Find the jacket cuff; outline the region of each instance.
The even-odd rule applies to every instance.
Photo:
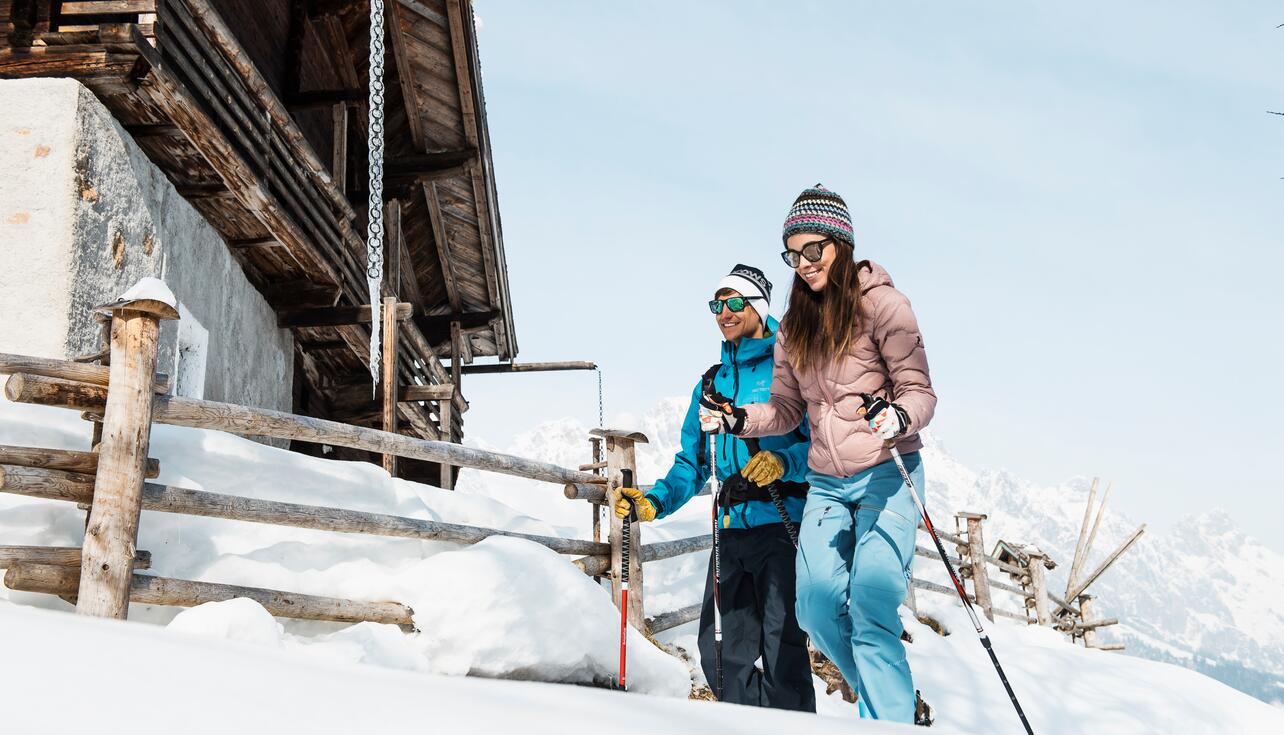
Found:
[[[643,497],[652,504],[656,511],[656,517],[659,518],[664,512],[664,505],[653,495],[649,493]]]

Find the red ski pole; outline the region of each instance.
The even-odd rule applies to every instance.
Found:
[[[627,657],[628,604],[630,564],[631,525],[637,518],[636,507],[632,500],[628,500],[630,508],[629,514],[622,522],[621,537],[622,541],[621,556],[620,636],[619,641],[619,667],[618,686],[620,690],[627,691],[626,677]],[[633,487],[633,471],[629,469],[622,469],[622,487]]]

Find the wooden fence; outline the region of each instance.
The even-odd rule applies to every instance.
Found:
[[[371,621],[411,627],[413,611],[399,602],[349,600],[135,573],[151,567],[151,553],[136,550],[141,509],[335,532],[433,540],[469,544],[495,535],[523,538],[575,557],[571,562],[590,575],[618,577],[611,560],[620,558],[618,533],[604,543],[597,528],[592,541],[538,535],[331,507],[255,499],[150,482],[160,471],[159,461],[148,457],[151,426],[155,423],[226,431],[248,436],[307,441],[506,474],[563,485],[591,501],[602,502],[608,476],[446,442],[421,440],[384,431],[264,409],[165,395],[169,380],[155,372],[159,321],[179,317],[173,308],[158,301],[142,300],[114,304],[108,311],[107,348],[85,359],[68,361],[0,354],[0,373],[8,373],[4,392],[10,401],[75,410],[94,423],[92,452],[0,446],[0,492],[78,504],[88,511],[83,548],[0,546],[0,566],[6,569],[4,581],[9,589],[57,595],[75,604],[78,613],[125,619],[130,601],[158,605],[190,606],[237,597],[256,599],[275,616],[344,622]],[[613,476],[634,465],[631,434],[603,431]],[[641,594],[635,592],[638,611],[641,615]]]
[[[159,320],[179,317],[171,306],[147,300],[112,305],[105,324],[106,349],[80,362],[0,354],[0,373],[9,373],[4,392],[11,401],[75,410],[94,423],[92,452],[0,446],[0,492],[78,504],[88,512],[83,548],[0,546],[0,566],[7,569],[3,582],[11,589],[57,595],[73,603],[80,614],[125,619],[129,601],[179,607],[248,596],[279,617],[349,622],[370,621],[413,627],[412,609],[396,601],[360,601],[141,574],[152,565],[150,552],[136,550],[141,509],[316,530],[471,544],[495,535],[523,538],[575,557],[571,562],[588,575],[609,579],[617,607],[620,599],[621,523],[610,512],[606,542],[602,540],[602,508],[625,469],[636,470],[635,446],[648,440],[640,433],[601,429],[592,431],[592,462],[573,469],[505,454],[276,411],[166,395],[168,378],[155,372]],[[562,485],[567,499],[585,502],[591,509],[591,540],[559,538],[347,509],[249,498],[148,482],[159,475],[159,462],[147,456],[153,423],[224,431],[249,436],[315,442],[505,474]],[[1118,621],[1094,619],[1092,598],[1083,590],[1141,534],[1140,530],[1082,583],[1073,576],[1065,600],[1048,591],[1045,572],[1056,565],[1036,549],[1000,542],[992,555],[984,549],[983,514],[958,513],[958,533],[940,533],[959,555],[950,559],[971,588],[970,596],[985,615],[1053,626],[1090,646],[1097,646],[1096,631]],[[643,544],[640,527],[631,535],[629,620],[637,629],[656,633],[699,618],[700,603],[647,618],[644,606],[644,564],[710,549],[710,535]],[[956,596],[954,589],[913,577],[907,602],[916,611],[916,590]],[[994,592],[1016,597],[1018,611],[995,605]],[[915,554],[940,562],[935,550],[918,544]]]

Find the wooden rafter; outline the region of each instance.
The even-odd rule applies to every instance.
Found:
[[[401,4],[394,2],[389,8],[389,26],[388,33],[392,42],[392,47],[406,111],[406,116],[414,149],[420,151],[425,150],[422,122],[419,112],[418,98],[414,82],[414,73],[406,47],[404,35],[405,31],[401,16]]]
[[[429,210],[433,229],[435,244],[449,304],[453,313],[459,313],[461,309],[461,299],[453,262],[449,250],[450,246],[439,197],[436,182],[425,182],[422,187]]]

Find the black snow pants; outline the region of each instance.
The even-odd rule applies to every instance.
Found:
[[[722,702],[815,712],[816,702],[805,635],[795,616],[795,551],[781,522],[748,529],[725,529],[720,532],[723,687]],[[715,646],[713,624],[713,560],[711,555],[698,636],[702,668],[716,695]],[[761,669],[756,665],[761,658]]]

